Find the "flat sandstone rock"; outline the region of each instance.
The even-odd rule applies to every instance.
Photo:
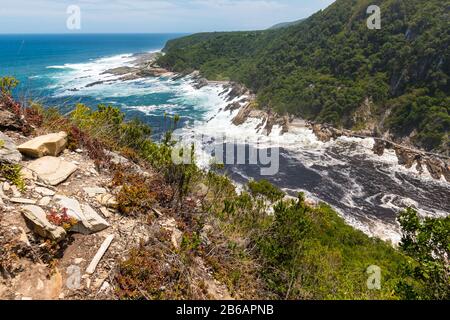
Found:
[[[22,209],[23,214],[32,225],[33,228],[36,233],[45,238],[48,238],[53,240],[58,241],[62,239],[66,236],[66,231],[62,227],[56,226],[50,223],[47,218],[46,214],[42,208],[32,205],[27,206],[23,206]]]
[[[69,216],[76,219],[79,223],[72,228],[72,231],[77,232],[84,234],[89,234],[101,231],[109,227],[109,223],[87,204],[80,204],[78,200],[62,196],[57,195],[56,198],[58,203],[61,208],[66,208]]]
[[[21,153],[27,156],[35,158],[40,158],[44,156],[57,156],[63,151],[67,144],[67,135],[64,131],[59,133],[54,133],[37,137],[19,146],[18,149]]]
[[[35,160],[26,167],[37,174],[39,178],[49,185],[55,186],[64,181],[73,173],[77,170],[77,166],[75,164],[68,162],[56,157],[47,156],[39,159]]]

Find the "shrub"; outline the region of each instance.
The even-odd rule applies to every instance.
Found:
[[[0,176],[1,176],[17,187],[19,190],[23,191],[26,189],[26,185],[22,175],[21,172],[22,167],[20,165],[8,164],[4,164],[0,163]]]
[[[189,281],[186,268],[184,264],[177,255],[173,253],[167,243],[171,241],[168,232],[161,231],[151,236],[149,244],[142,244],[138,248],[132,249],[128,258],[119,265],[115,278],[116,286],[116,293],[119,299],[148,300],[177,299],[187,299],[191,298]]]
[[[10,96],[13,89],[17,87],[19,83],[20,82],[16,79],[12,77],[0,77],[0,88],[2,95],[6,96]]]
[[[449,263],[450,251],[450,217],[442,218],[420,218],[416,210],[410,208],[400,213],[398,220],[402,227],[403,235],[400,245],[401,250],[411,258],[402,265],[402,278],[397,287],[397,292],[407,299],[433,300],[437,299],[442,300],[448,300],[450,297],[450,267]]]
[[[272,202],[276,202],[282,199],[285,195],[281,190],[272,184],[268,181],[263,179],[264,180],[256,181],[251,181],[248,183],[248,187],[251,193],[254,197],[262,197],[267,199]]]

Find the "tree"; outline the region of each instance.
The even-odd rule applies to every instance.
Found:
[[[450,217],[442,218],[420,218],[416,210],[409,208],[400,214],[398,219],[403,231],[403,236],[400,245],[401,250],[410,258],[407,264],[404,265],[403,270],[404,279],[398,284],[397,291],[407,299],[421,299],[432,300],[443,299],[448,300],[450,297],[450,269],[449,265],[450,249]]]

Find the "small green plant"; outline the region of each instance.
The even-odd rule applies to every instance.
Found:
[[[264,180],[256,181],[251,181],[248,183],[248,187],[252,195],[256,197],[262,197],[266,198],[272,202],[275,202],[281,200],[284,196],[285,194],[278,188],[272,184],[268,181],[263,179]]]
[[[21,172],[22,167],[20,165],[8,164],[0,164],[0,176],[3,177],[14,185],[20,190],[23,191],[26,189],[26,185]]]
[[[2,149],[5,145],[5,144],[4,140],[1,140],[0,138],[0,149]]]
[[[2,95],[11,95],[11,91],[19,84],[19,81],[16,79],[12,77],[1,77],[0,80],[0,88]]]
[[[117,196],[117,200],[119,212],[128,216],[135,216],[144,215],[150,213],[155,203],[158,196],[157,191],[153,189],[151,181],[136,174],[128,174],[122,170],[117,170],[113,179],[113,183],[118,186],[123,186]]]

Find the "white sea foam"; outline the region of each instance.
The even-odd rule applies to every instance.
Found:
[[[449,214],[438,210],[432,211],[422,207],[415,201],[410,198],[388,193],[380,193],[376,195],[369,195],[349,170],[341,169],[349,166],[347,159],[362,159],[376,164],[376,170],[401,185],[409,182],[397,177],[397,172],[423,181],[424,185],[437,184],[449,188],[448,184],[445,180],[439,181],[434,180],[425,168],[422,174],[413,167],[408,169],[400,165],[394,151],[387,149],[382,157],[371,152],[375,142],[372,138],[363,139],[359,138],[341,137],[326,143],[319,141],[311,129],[301,125],[293,127],[291,131],[283,135],[281,127],[275,126],[269,136],[265,135],[255,129],[262,124],[260,119],[252,119],[237,127],[231,122],[239,111],[224,111],[225,107],[230,103],[239,101],[242,97],[237,98],[230,102],[218,95],[225,90],[223,85],[217,84],[204,87],[198,90],[194,88],[192,79],[186,78],[175,80],[160,78],[147,78],[128,81],[118,81],[118,76],[103,74],[106,70],[133,64],[134,56],[126,54],[87,62],[80,64],[70,64],[48,67],[60,71],[53,74],[58,96],[80,96],[87,95],[97,97],[102,100],[109,100],[117,98],[149,95],[163,93],[170,93],[171,98],[161,104],[123,106],[126,109],[135,110],[149,116],[159,115],[164,112],[176,114],[181,112],[186,113],[194,120],[190,126],[183,128],[179,134],[185,138],[190,137],[197,143],[196,160],[201,167],[208,168],[212,159],[209,146],[201,144],[204,136],[214,138],[226,136],[227,141],[246,143],[258,148],[269,148],[274,147],[286,149],[288,153],[282,156],[294,159],[323,177],[329,176],[329,170],[339,167],[340,173],[346,176],[349,186],[342,186],[327,177],[327,183],[332,183],[334,187],[344,190],[345,194],[341,201],[345,207],[362,211],[365,209],[355,203],[355,199],[365,199],[366,204],[374,206],[380,205],[377,201],[381,200],[381,207],[390,210],[399,211],[410,205],[416,206],[422,215],[443,216]],[[370,235],[398,242],[400,238],[398,225],[387,223],[375,217],[361,214],[349,214],[344,210],[337,210],[346,222]],[[294,190],[306,192],[309,199],[319,200],[314,193],[303,190]],[[235,172],[245,179],[251,179],[243,172]],[[100,81],[104,82],[91,87],[85,85]],[[67,91],[74,88],[80,91]]]

